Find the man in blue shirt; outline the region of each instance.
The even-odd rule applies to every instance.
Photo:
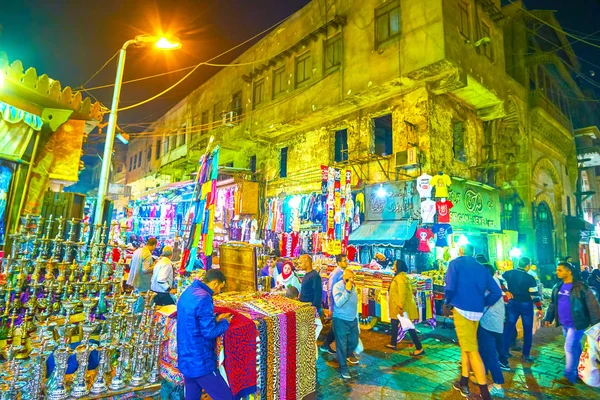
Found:
[[[232,318],[232,314],[221,314],[215,317],[213,300],[212,296],[220,293],[225,283],[225,276],[219,269],[209,269],[203,282],[196,280],[183,292],[177,304],[177,337],[178,367],[184,378],[186,400],[200,400],[203,389],[214,400],[231,400],[233,397],[230,389],[217,368],[216,347],[216,338],[225,332],[228,328]]]
[[[329,276],[328,283],[328,300],[330,313],[332,313],[334,309],[333,288],[335,284],[342,280],[344,271],[345,271],[348,265],[348,260],[346,254],[341,254],[335,256],[337,266],[335,270],[331,272]],[[336,354],[336,352],[331,348],[331,344],[335,341],[335,339],[333,324],[319,350],[331,354]]]
[[[336,283],[333,288],[333,295],[335,306],[333,313],[333,327],[336,343],[336,352],[342,379],[351,379],[347,363],[348,356],[352,354],[359,342],[358,321],[358,298],[354,281],[354,273],[351,269],[346,269],[343,274],[343,280]]]
[[[473,258],[474,250],[473,245],[467,244],[460,247],[459,252],[459,257],[450,262],[445,278],[445,288],[446,304],[454,306],[454,322],[461,352],[462,364],[461,379],[453,384],[454,389],[459,390],[464,398],[469,396],[468,380],[470,372],[473,372],[480,388],[482,400],[491,400],[484,365],[479,352],[477,338],[478,325],[485,308],[493,305],[503,296],[500,288],[486,268]]]

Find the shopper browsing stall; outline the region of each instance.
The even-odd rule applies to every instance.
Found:
[[[277,288],[285,289],[289,286],[293,286],[300,290],[301,286],[299,279],[295,273],[294,268],[292,262],[286,261],[283,266],[282,273],[277,277],[276,284]]]
[[[397,340],[399,329],[399,325],[408,332],[415,346],[416,351],[411,354],[413,356],[419,356],[425,353],[418,337],[412,321],[418,320],[419,316],[418,311],[414,297],[414,290],[407,275],[408,267],[406,263],[402,260],[397,260],[393,267],[396,274],[390,286],[389,293],[389,312],[392,326],[391,335],[391,342],[386,347],[396,350]],[[399,317],[401,317],[404,322],[407,326],[401,325]]]
[[[300,293],[300,302],[310,302],[316,309],[320,315],[322,306],[321,304],[322,294],[322,282],[319,273],[313,269],[312,259],[309,255],[305,254],[300,257],[300,268],[306,272],[303,278]]]
[[[359,342],[358,321],[357,309],[358,303],[358,298],[354,281],[354,272],[349,269],[345,269],[343,276],[343,280],[337,283],[333,289],[333,294],[335,305],[333,316],[333,322],[336,344],[336,353],[342,379],[351,379],[348,367],[348,361],[354,361],[351,355],[356,348]],[[354,364],[357,362],[350,362]]]
[[[214,400],[229,400],[233,398],[230,389],[217,368],[216,349],[216,338],[224,333],[228,328],[232,318],[232,314],[221,314],[215,317],[214,310],[213,296],[220,293],[225,284],[225,277],[220,270],[210,269],[206,274],[204,281],[195,280],[182,294],[177,304],[177,339],[178,367],[184,378],[186,400],[200,400],[203,390]]]
[[[151,236],[147,241],[145,246],[140,248],[134,252],[130,265],[130,271],[127,284],[133,287],[136,293],[146,292],[150,289],[153,270],[153,262],[152,253],[157,247],[157,239]],[[143,302],[140,298],[134,306],[135,312],[141,312],[143,307]]]
[[[342,254],[336,256],[336,261],[337,267],[330,273],[328,281],[328,301],[330,309],[330,313],[334,313],[333,312],[335,305],[333,297],[333,288],[335,284],[342,280],[344,272],[348,266],[348,260],[346,256]],[[335,339],[333,324],[321,346],[321,351],[326,352],[330,354],[336,354],[334,350],[330,348]]]
[[[565,337],[565,366],[564,375],[565,383],[569,385],[576,383],[578,375],[578,363],[582,352],[581,341],[585,331],[590,325],[594,325],[600,322],[600,307],[598,301],[586,285],[575,277],[579,276],[574,273],[575,266],[567,262],[560,262],[557,268],[556,273],[561,282],[557,283],[552,290],[551,303],[546,313],[544,326],[548,327],[555,321],[557,326],[561,326]]]
[[[154,267],[151,282],[151,290],[156,293],[154,300],[155,304],[161,306],[176,304],[170,293],[173,287],[174,277],[173,265],[171,260],[172,258],[173,249],[169,246],[165,246],[162,251],[161,257],[157,262]]]

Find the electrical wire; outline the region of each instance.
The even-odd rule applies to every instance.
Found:
[[[187,78],[192,73],[200,66],[226,67],[247,66],[271,60],[274,57],[265,58],[265,59],[242,63],[213,63],[213,61],[243,46],[270,31],[288,20],[294,14],[292,14],[266,29],[232,48],[204,62],[195,65],[161,73],[135,79],[123,82],[122,85],[155,78],[167,75],[192,69],[193,70],[181,79]],[[89,91],[113,87],[114,83],[112,84],[103,85],[90,88],[85,88]],[[179,82],[167,90],[167,91],[179,84]],[[130,108],[134,108],[131,105]]]
[[[586,40],[575,35],[569,33],[549,23],[538,17],[524,8],[522,7],[521,6],[521,11],[537,20],[542,23],[550,27],[556,31],[561,33],[578,41],[589,45],[593,47],[600,48],[600,45],[590,42]],[[514,1],[510,0],[511,4],[514,4]]]
[[[77,88],[75,89],[80,89],[78,88],[84,89],[85,86],[91,81],[108,65],[119,53],[119,51],[118,51],[114,53],[113,56],[108,59],[91,77],[84,83]]]

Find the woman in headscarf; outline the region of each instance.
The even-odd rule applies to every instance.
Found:
[[[277,287],[282,288],[280,287],[286,288],[290,285],[296,287],[300,292],[301,285],[299,280],[294,271],[293,265],[291,261],[286,261],[283,265],[281,274],[277,276],[276,285]]]
[[[402,260],[397,260],[392,268],[396,274],[390,286],[389,293],[389,312],[392,326],[391,339],[390,344],[385,346],[396,351],[397,340],[400,323],[398,316],[405,317],[402,319],[413,321],[418,319],[419,315],[413,293],[414,293],[409,277],[407,276],[408,268],[407,264]],[[414,328],[411,323],[411,326],[403,327],[409,334],[415,346],[415,351],[410,355],[415,356],[422,356],[425,352]]]

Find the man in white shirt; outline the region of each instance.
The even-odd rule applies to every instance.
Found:
[[[172,246],[165,246],[162,251],[161,258],[155,264],[151,281],[151,290],[156,293],[154,300],[155,304],[161,306],[176,304],[170,294],[173,285],[174,277],[173,265],[171,260],[173,251]]]
[[[147,241],[145,246],[138,249],[133,254],[130,264],[130,270],[127,284],[133,287],[136,293],[142,293],[150,290],[151,278],[153,270],[153,262],[152,253],[155,249],[157,245],[157,239],[151,236]],[[134,306],[134,311],[138,313],[143,311],[143,299],[140,297]]]

